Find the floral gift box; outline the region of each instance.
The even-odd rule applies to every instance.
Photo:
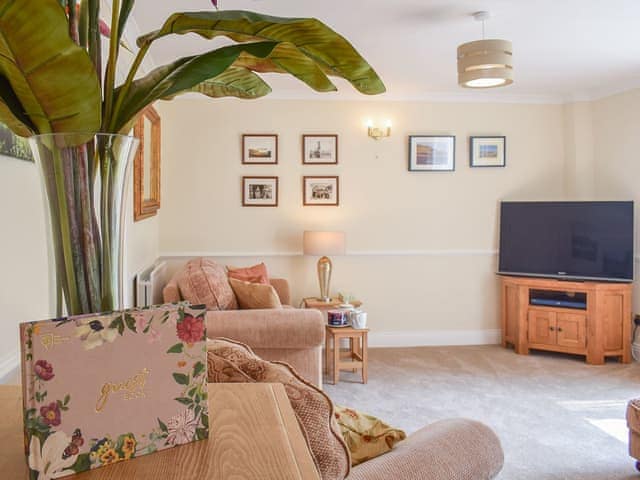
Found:
[[[21,324],[22,364],[25,439],[31,480],[48,480],[99,467],[208,437],[205,308],[178,304],[103,314],[89,315]]]

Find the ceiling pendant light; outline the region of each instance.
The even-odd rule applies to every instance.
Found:
[[[513,83],[512,50],[512,45],[510,41],[497,39],[485,39],[484,21],[490,18],[490,12],[482,11],[473,14],[474,20],[482,22],[482,40],[473,41],[460,45],[457,50],[458,82],[460,86],[470,88],[487,88],[505,86]]]

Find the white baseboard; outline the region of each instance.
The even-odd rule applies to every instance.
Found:
[[[0,384],[11,383],[15,383],[18,378],[19,354],[17,350],[14,350],[0,357]]]
[[[488,345],[499,344],[501,341],[501,329],[489,329],[487,330],[442,330],[420,331],[394,331],[382,332],[370,331],[368,338],[370,347],[400,347],[433,346],[474,345]]]

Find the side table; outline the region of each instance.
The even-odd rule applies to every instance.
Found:
[[[350,370],[354,372],[361,369],[362,383],[366,385],[368,378],[367,366],[368,358],[368,329],[356,329],[352,327],[333,327],[326,325],[325,352],[325,370],[328,375],[331,365],[333,385],[337,384],[339,380],[339,373],[341,369]],[[346,357],[340,354],[340,341],[344,338],[349,338],[349,349]]]
[[[327,302],[315,297],[308,297],[303,299],[302,303],[302,307],[310,309],[317,309],[323,311],[337,308],[344,303],[340,298],[336,297],[332,297],[331,301]],[[349,303],[355,308],[359,308],[362,304],[362,302],[357,300],[353,300]]]

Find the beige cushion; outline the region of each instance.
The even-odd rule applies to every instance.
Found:
[[[280,300],[274,288],[270,284],[253,283],[232,278],[229,278],[228,281],[232,288],[241,309],[261,309],[282,308]]]
[[[190,260],[178,276],[177,281],[182,298],[193,304],[204,304],[210,310],[231,310],[239,308],[236,298],[227,278],[226,272],[224,267],[209,259],[201,258]]]
[[[377,418],[352,409],[335,405],[335,415],[342,432],[343,437],[351,453],[352,466],[354,466],[390,451],[396,443],[407,438],[404,431],[391,427]]]
[[[342,480],[350,473],[350,455],[335,419],[333,405],[330,399],[319,389],[299,377],[289,365],[279,362],[268,362],[255,355],[249,347],[231,340],[218,338],[208,341],[208,381],[212,383],[221,382],[250,382],[279,383],[283,384],[317,467],[323,480]]]

